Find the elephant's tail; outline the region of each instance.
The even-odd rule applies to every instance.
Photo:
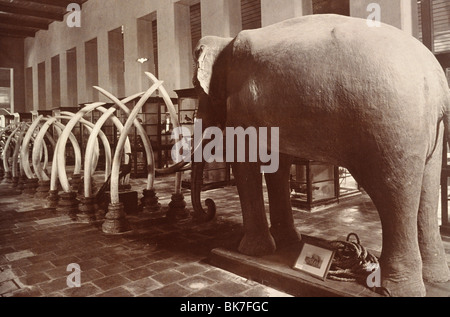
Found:
[[[448,91],[446,103],[444,111],[444,115],[443,117],[445,130],[444,130],[446,142],[444,143],[447,144],[450,146],[450,88]],[[444,147],[444,152],[445,154],[446,150]]]

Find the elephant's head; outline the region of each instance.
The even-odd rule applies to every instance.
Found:
[[[225,128],[226,118],[227,92],[227,74],[230,55],[232,38],[222,38],[211,36],[201,38],[194,52],[195,60],[195,68],[193,82],[197,92],[199,100],[199,105],[197,115],[197,119],[201,119],[203,129],[214,126],[221,128]],[[214,202],[210,199],[206,199],[207,210],[203,209],[200,199],[200,193],[202,189],[204,161],[200,162],[192,162],[192,169],[191,195],[194,212],[194,217],[202,221],[207,221],[214,217],[216,208]],[[204,144],[209,140],[205,140],[201,142]]]
[[[223,38],[212,36],[207,36],[200,40],[194,52],[195,64],[196,62],[193,83],[197,91],[199,98],[199,106],[197,118],[201,118],[203,122],[203,127],[216,126],[223,128],[225,125],[226,115],[228,66],[230,61],[232,46],[232,38]]]

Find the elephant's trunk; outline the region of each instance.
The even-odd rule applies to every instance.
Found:
[[[202,159],[202,162],[192,162],[191,187],[191,198],[192,204],[194,211],[194,217],[197,221],[204,222],[209,221],[213,219],[216,213],[216,205],[212,199],[206,199],[205,203],[207,207],[207,210],[204,209],[201,202],[201,194],[203,182],[203,172],[205,163]]]

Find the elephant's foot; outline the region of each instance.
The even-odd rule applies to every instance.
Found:
[[[395,261],[390,261],[386,263],[381,262],[381,286],[388,292],[389,296],[396,297],[423,297],[426,295],[426,291],[422,276],[421,263],[420,259],[415,261],[409,260],[405,260],[402,258]]]
[[[447,282],[450,278],[450,272],[445,256],[439,255],[429,256],[423,257],[423,270],[422,268],[423,279],[428,282],[432,283]]]
[[[270,229],[270,232],[275,240],[276,246],[278,249],[297,243],[301,241],[301,236],[293,226],[272,225]]]
[[[382,282],[382,287],[388,291],[389,296],[394,297],[423,297],[426,295],[426,291],[425,286],[422,279],[413,279],[411,278],[407,280],[385,279]]]
[[[267,233],[257,234],[245,234],[240,243],[238,250],[240,253],[252,256],[259,256],[271,254],[275,252],[276,248],[275,241],[268,231]]]

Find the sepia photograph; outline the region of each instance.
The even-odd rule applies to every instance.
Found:
[[[395,297],[448,298],[450,294],[450,0],[0,0],[0,296],[18,305],[22,298],[145,298],[144,306],[164,308],[164,312],[274,312],[287,303],[297,310],[302,298],[376,298]]]
[[[310,242],[303,242],[301,252],[295,264],[294,263],[294,268],[302,271],[319,278],[325,280],[332,261],[335,250],[331,248],[325,248],[319,245],[315,245]]]

